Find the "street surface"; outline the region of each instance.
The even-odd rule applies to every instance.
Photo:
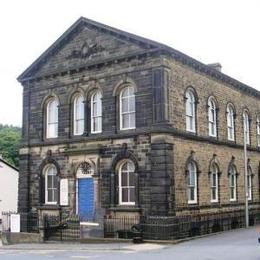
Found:
[[[246,230],[242,229],[192,240],[178,244],[150,244],[148,243],[136,245],[129,243],[92,244],[62,243],[27,244],[4,246],[0,246],[0,260],[19,259],[19,260],[36,259],[92,259],[100,260],[104,259],[109,260],[126,259],[150,260],[157,259],[161,260],[170,259],[193,260],[213,260],[217,259],[226,260],[230,260],[234,259],[239,260],[260,260],[260,244],[258,244],[258,234],[260,237],[260,233],[255,227]]]

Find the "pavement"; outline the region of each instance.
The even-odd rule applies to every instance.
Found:
[[[16,245],[0,246],[0,259],[3,260],[17,259],[21,260],[34,259],[94,259],[100,260],[104,259],[109,260],[135,259],[150,260],[156,259],[163,260],[171,259],[192,260],[216,260],[214,259],[229,260],[260,260],[260,245],[258,242],[259,231],[254,226],[253,228],[230,231],[195,239],[177,244],[149,243],[140,244],[124,243],[90,244],[68,243],[54,243],[32,244],[20,244]]]

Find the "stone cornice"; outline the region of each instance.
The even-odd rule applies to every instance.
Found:
[[[147,57],[157,55],[159,54],[158,49],[154,50],[151,50],[139,51],[129,54],[111,57],[104,59],[96,61],[91,61],[84,64],[84,65],[68,67],[66,70],[54,70],[50,73],[42,74],[34,76],[27,77],[20,80],[19,80],[23,85],[23,82],[27,82],[40,81],[40,80],[60,76],[70,75],[88,70],[95,68],[99,68],[105,66],[112,65],[110,64],[115,64],[126,61],[129,61],[133,59]]]
[[[78,143],[95,142],[107,140],[111,140],[137,137],[138,135],[163,134],[169,135],[174,137],[201,142],[222,146],[243,150],[243,144],[238,144],[234,142],[225,141],[210,137],[206,136],[199,136],[192,133],[187,132],[176,129],[167,125],[157,125],[159,126],[153,125],[155,126],[145,128],[141,128],[124,132],[112,133],[109,134],[103,133],[98,136],[82,136],[82,138],[75,139],[69,138],[63,139],[59,138],[55,140],[47,140],[49,141],[30,143],[29,145],[25,143],[21,144],[21,148],[26,147],[39,147],[44,146],[63,145],[67,146],[71,144]],[[255,146],[248,146],[248,151],[260,152],[260,149]]]

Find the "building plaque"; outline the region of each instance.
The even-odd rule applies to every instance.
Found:
[[[60,205],[63,206],[68,206],[68,179],[61,179],[60,182]]]

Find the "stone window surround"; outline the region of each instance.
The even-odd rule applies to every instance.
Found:
[[[119,197],[118,204],[121,205],[135,205],[135,201],[131,201],[125,202],[122,201],[123,194],[121,193],[123,192],[122,187],[121,181],[122,179],[122,167],[126,164],[132,164],[133,168],[134,168],[134,164],[131,160],[127,159],[125,160],[121,160],[119,163],[118,170],[117,175],[118,173],[118,193]],[[130,188],[134,188],[135,190],[135,186],[130,186],[128,181],[126,186],[124,186],[128,189],[128,193]],[[134,169],[132,173],[129,169],[127,172],[129,177],[129,174],[132,174],[134,177],[135,171]],[[128,195],[130,195],[129,193]],[[129,197],[128,199],[130,199]]]
[[[218,107],[216,98],[212,95],[208,98],[207,104],[207,108],[208,122],[208,133],[211,138],[218,138]],[[214,130],[214,134],[211,132],[210,127],[212,125]],[[210,117],[211,112],[213,113],[212,117],[213,117],[211,122]]]
[[[53,187],[55,186],[51,185],[50,189],[49,187],[48,178],[49,175],[58,178],[57,175],[57,170],[54,164],[47,164],[44,168],[43,172],[45,181],[45,204],[52,205],[57,205],[58,203],[58,187]],[[54,196],[55,191],[56,193],[56,200],[49,200],[48,197],[48,190],[51,189],[52,191],[52,196]],[[55,172],[50,172],[48,171],[52,168],[54,171]],[[57,186],[58,186],[58,180],[56,180],[56,182]]]
[[[47,98],[44,108],[45,114],[44,119],[45,133],[44,135],[46,139],[48,139],[57,138],[59,134],[58,128],[59,124],[59,101],[56,96],[51,96]],[[54,135],[51,135],[50,132],[50,124],[52,125],[56,125],[57,129],[55,131]],[[53,113],[58,114],[54,116],[56,120],[54,122],[50,122],[50,114]],[[57,106],[52,108],[53,109],[57,109],[57,111],[56,112],[52,111],[50,111],[50,104],[52,103]]]
[[[190,86],[188,87],[187,87],[184,93],[185,110],[186,116],[187,117],[187,108],[186,106],[188,99],[187,95],[190,94],[193,96],[193,114],[193,125],[194,125],[193,129],[188,129],[187,126],[187,118],[186,120],[186,131],[189,132],[196,134],[197,132],[197,106],[199,102],[198,101],[198,97],[196,92],[194,88]]]
[[[200,205],[199,204],[199,179],[200,169],[197,161],[195,157],[195,152],[193,151],[191,151],[190,155],[187,160],[185,166],[185,173],[186,179],[185,177],[187,188],[187,200],[188,206]],[[189,201],[188,198],[188,181],[189,167],[190,163],[193,163],[195,165],[196,171],[196,189],[195,194],[196,196],[194,201]]]
[[[237,168],[235,162],[235,157],[233,156],[232,155],[231,160],[228,166],[228,175],[229,179],[228,181],[230,182],[230,176],[231,174],[235,174],[235,199],[231,199],[230,195],[229,196],[230,199],[229,199],[231,203],[238,203],[238,188],[237,181],[239,173],[237,170]],[[229,184],[229,191],[230,189],[230,183]],[[228,192],[230,193],[230,191]]]
[[[91,133],[94,134],[101,133],[102,131],[102,94],[100,90],[95,90],[91,95],[91,101],[90,99],[91,107]],[[94,99],[95,95],[97,99],[95,101],[97,105],[97,107],[100,106],[101,108],[100,114],[94,114]],[[100,125],[100,129],[95,130],[94,127],[94,120],[97,119],[99,121]]]
[[[73,135],[82,135],[84,133],[85,125],[85,99],[83,95],[79,92],[80,93],[76,93],[73,98],[73,131]],[[78,120],[77,115],[78,117],[76,109],[78,105],[82,105],[83,103],[83,112],[80,118]],[[76,127],[77,121],[82,121],[83,119],[83,128],[81,132],[77,132],[77,128]],[[79,99],[82,99],[81,104],[77,104],[77,103]]]
[[[39,168],[39,205],[42,206],[51,206],[55,207],[59,205],[60,197],[59,199],[60,193],[60,186],[59,188],[60,182],[60,169],[59,165],[57,161],[53,159],[52,155],[51,150],[49,150],[46,157],[42,162]],[[54,165],[55,169],[56,167],[57,175],[57,203],[53,204],[47,204],[45,200],[46,196],[45,191],[46,193],[45,180],[45,170],[48,165]]]
[[[122,208],[123,209],[129,208],[130,209],[135,209],[133,210],[139,209],[139,172],[138,161],[133,153],[127,149],[127,144],[123,144],[122,149],[122,151],[115,156],[112,162],[110,172],[111,170],[110,177],[110,194],[111,192],[110,201],[110,208],[114,210]],[[133,205],[120,205],[119,202],[119,197],[117,184],[118,180],[118,170],[120,165],[122,161],[126,161],[124,160],[131,160],[134,165],[135,169],[134,175],[135,179],[135,204]]]
[[[228,141],[235,142],[236,140],[236,115],[235,108],[233,104],[234,103],[228,102],[226,108],[226,113],[227,129],[227,137]],[[232,129],[233,134],[233,138],[232,139],[229,135],[229,129]],[[230,125],[229,124],[229,117],[231,113],[232,115],[231,121],[232,119],[232,121]]]

